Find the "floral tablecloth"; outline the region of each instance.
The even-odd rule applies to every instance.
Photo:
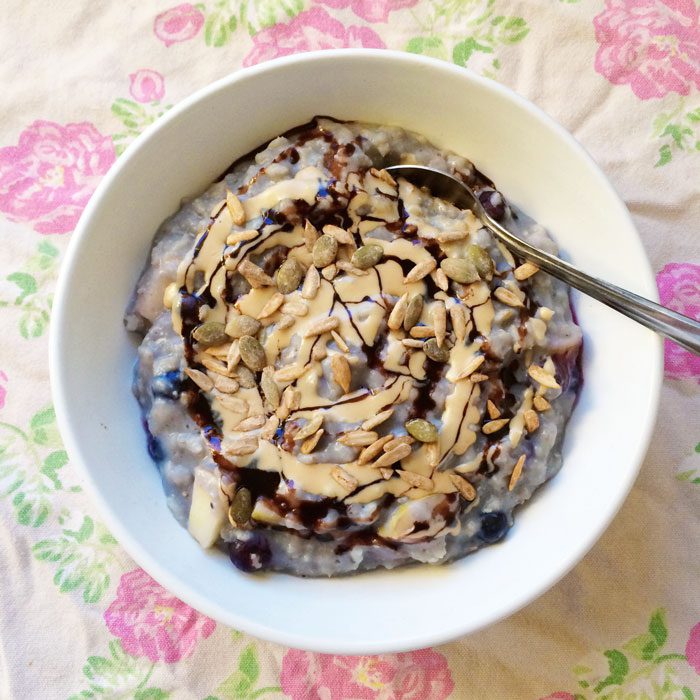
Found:
[[[193,90],[242,66],[309,49],[339,47],[384,47],[437,56],[501,81],[535,102],[568,128],[594,156],[629,206],[656,272],[662,303],[700,319],[700,29],[698,4],[692,0],[209,0],[194,5],[173,0],[107,2],[6,0],[0,25],[2,112],[0,123],[0,556],[0,698],[184,698],[328,700],[372,699],[431,700],[459,699],[700,698],[700,519],[700,360],[668,342],[659,420],[639,480],[614,523],[588,556],[554,588],[524,610],[485,631],[438,648],[378,657],[323,656],[267,644],[210,620],[174,598],[131,561],[103,525],[64,450],[55,425],[47,369],[47,337],[54,286],[70,234],[97,183],[132,140],[148,124]]]

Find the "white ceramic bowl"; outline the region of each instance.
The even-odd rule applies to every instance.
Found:
[[[403,126],[470,158],[508,197],[551,231],[574,263],[594,274],[655,299],[654,278],[627,211],[601,172],[572,137],[533,105],[501,86],[444,62],[385,51],[350,50],[298,55],[239,71],[184,100],[138,138],[106,176],[82,216],[64,262],[54,308],[51,344],[51,370],[57,415],[70,457],[86,478],[104,520],[131,556],[162,585],[203,613],[256,636],[295,647],[334,653],[374,653],[404,650],[438,644],[483,627],[515,611],[546,590],[579,561],[605,529],[630,489],[645,451],[655,416],[662,368],[661,342],[654,335],[592,300],[575,296],[576,310],[585,335],[584,388],[566,436],[564,469],[518,514],[506,540],[448,566],[415,568],[328,580],[306,580],[284,575],[250,576],[237,571],[223,554],[203,551],[167,510],[157,469],[148,456],[138,408],[130,390],[136,345],[123,328],[122,315],[160,222],[177,209],[181,198],[199,193],[237,157],[317,114]]]

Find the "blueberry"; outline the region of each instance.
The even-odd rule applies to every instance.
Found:
[[[154,376],[152,380],[152,388],[154,396],[168,399],[177,400],[180,396],[182,385],[182,374],[177,370],[173,370],[162,374]]]
[[[148,452],[150,456],[156,463],[160,463],[166,457],[160,442],[152,433],[147,422],[144,418],[142,422],[146,435]]]
[[[235,540],[228,545],[229,556],[233,564],[239,569],[245,572],[253,572],[265,569],[269,564],[272,557],[272,553],[267,539],[259,533],[253,533],[250,537],[244,540]]]
[[[490,543],[494,543],[502,539],[505,535],[509,528],[509,524],[506,514],[501,511],[483,513],[481,517],[481,528],[479,536],[484,542]]]
[[[488,215],[500,222],[505,216],[505,201],[501,194],[495,190],[489,189],[485,189],[479,193],[479,200]]]

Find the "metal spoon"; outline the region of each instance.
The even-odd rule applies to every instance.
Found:
[[[425,187],[434,195],[450,202],[461,208],[470,209],[486,228],[500,241],[518,256],[534,263],[542,270],[625,315],[652,330],[672,340],[692,353],[700,355],[700,323],[626,290],[588,275],[556,257],[534,247],[513,234],[487,213],[474,192],[467,185],[448,174],[425,166],[399,165],[385,168],[395,178],[404,178],[418,187]]]

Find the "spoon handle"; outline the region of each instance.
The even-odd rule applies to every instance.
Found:
[[[544,271],[638,322],[672,340],[682,347],[700,356],[700,323],[638,295],[589,275],[556,257],[541,251],[514,235],[489,216],[485,216],[486,222],[498,239],[517,255],[535,264]]]

